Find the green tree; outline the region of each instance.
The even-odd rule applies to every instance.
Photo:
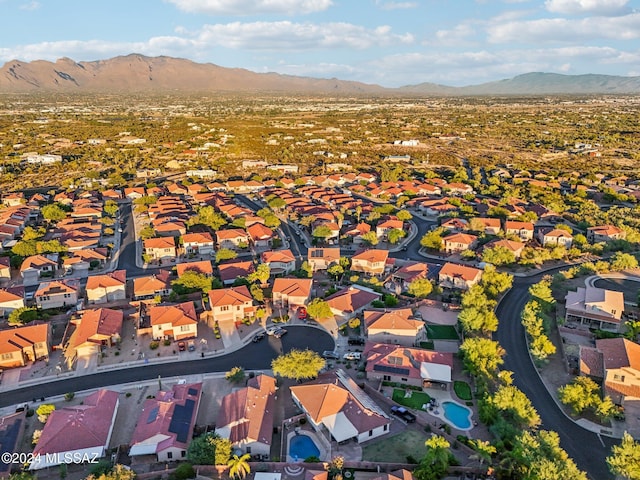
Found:
[[[320,225],[313,230],[312,235],[313,237],[325,240],[332,235],[332,231],[328,226],[323,224],[324,225]]]
[[[210,433],[197,437],[193,438],[187,450],[187,458],[190,463],[197,465],[226,465],[231,455],[232,447],[231,442],[227,439],[221,438],[215,434]]]
[[[86,480],[134,480],[136,476],[135,471],[120,464],[116,464],[107,471],[102,473],[98,475],[92,474],[86,477]]]
[[[37,229],[31,226],[26,226],[23,231],[22,240],[27,242],[29,241],[38,240],[42,238],[46,233],[46,229],[42,227],[37,228]]]
[[[106,214],[110,217],[115,217],[118,211],[119,207],[117,203],[115,201],[111,200],[107,200],[104,205],[103,209]]]
[[[308,349],[305,350],[293,349],[289,353],[279,356],[272,361],[271,366],[274,374],[287,378],[298,380],[302,380],[315,378],[327,362],[315,352]]]
[[[629,480],[640,480],[640,443],[636,441],[628,432],[624,432],[620,445],[613,445],[611,453],[606,459],[609,469],[614,475],[618,475]]]
[[[8,324],[12,326],[21,325],[28,323],[37,319],[39,315],[37,308],[25,307],[21,307],[14,310],[9,314],[8,319]]]
[[[38,420],[42,423],[46,423],[46,422],[51,414],[55,411],[55,405],[51,404],[41,404],[36,410],[36,414],[38,418]]]
[[[338,264],[334,264],[334,265],[329,266],[327,270],[327,273],[335,279],[337,280],[340,276],[344,274],[344,270],[342,266]]]
[[[212,279],[206,275],[192,270],[186,270],[179,278],[172,281],[173,290],[179,295],[191,293],[198,291],[205,293],[209,292],[212,288]]]
[[[408,211],[404,209],[400,209],[396,214],[396,217],[403,222],[411,220],[413,218],[412,214]]]
[[[546,334],[542,334],[532,339],[530,346],[531,353],[534,358],[538,360],[545,360],[548,356],[552,355],[556,352],[556,348],[554,344],[549,339]]]
[[[273,215],[269,215],[264,218],[264,225],[268,227],[275,230],[275,229],[279,228],[281,224],[281,220],[276,216],[272,214]]]
[[[505,352],[503,348],[495,341],[484,338],[467,338],[461,345],[460,350],[463,354],[463,359],[466,370],[471,374],[475,376],[480,376],[486,379],[490,379],[494,378],[500,365],[502,365]]]
[[[313,269],[311,265],[308,261],[304,260],[302,264],[300,270],[305,274],[307,278],[311,278],[313,275]]]
[[[51,204],[41,207],[41,213],[44,219],[48,221],[56,223],[66,218],[67,214],[61,206],[57,204]]]
[[[229,476],[232,478],[237,478],[244,479],[250,472],[250,467],[249,462],[251,455],[247,453],[241,456],[235,455],[229,459],[227,464],[230,468],[229,469]]]
[[[549,312],[553,307],[556,303],[552,293],[551,286],[551,278],[545,277],[544,279],[537,283],[533,285],[529,288],[529,294],[540,303],[543,312]]]
[[[487,423],[494,423],[497,418],[505,419],[517,429],[532,428],[538,426],[541,421],[539,416],[528,397],[523,392],[513,385],[504,385],[499,387],[493,395],[488,397],[482,407],[482,416]]]
[[[259,284],[251,284],[249,287],[250,292],[252,296],[256,301],[260,303],[264,302],[264,291]]]
[[[638,267],[638,261],[636,257],[630,254],[621,252],[616,252],[611,259],[610,263],[612,271],[617,271],[636,268]]]
[[[433,285],[431,281],[426,278],[421,278],[411,281],[407,288],[408,293],[412,295],[417,298],[425,298],[432,293],[433,289]]]
[[[370,231],[361,235],[361,239],[365,242],[370,246],[375,246],[378,244],[379,240],[375,231]]]
[[[333,313],[329,304],[324,300],[320,298],[314,298],[307,306],[307,312],[309,316],[317,320],[329,319],[333,317]]]
[[[481,283],[487,296],[492,299],[496,299],[499,295],[510,288],[511,288],[513,281],[513,276],[505,272],[498,272],[493,265],[487,265],[484,269],[481,280]]]
[[[216,259],[215,257],[217,263],[221,263],[222,261],[231,260],[237,258],[237,253],[234,251],[230,249],[226,248],[221,248],[217,251],[216,255]]]
[[[391,229],[391,230],[387,232],[387,237],[388,241],[392,244],[396,244],[403,238],[407,235],[405,231],[400,229]]]
[[[271,271],[269,265],[265,263],[261,263],[256,267],[255,271],[248,275],[247,279],[251,282],[259,282],[260,284],[264,284],[270,279]]]
[[[594,407],[600,403],[600,394],[599,396],[600,387],[590,378],[582,376],[577,376],[571,383],[559,388],[558,391],[559,398],[562,403],[571,407],[575,415],[582,413],[586,408]]]
[[[150,225],[146,225],[140,230],[139,235],[140,239],[144,240],[152,238],[155,236],[155,232],[154,228]]]
[[[239,366],[235,366],[230,371],[226,372],[225,377],[229,382],[234,383],[240,383],[244,381],[246,377],[244,369]]]
[[[444,230],[445,229],[440,228],[428,232],[421,238],[420,243],[421,246],[429,249],[436,250],[442,250],[444,243],[442,237]]]
[[[489,441],[485,441],[478,439],[476,440],[470,440],[469,444],[476,452],[475,457],[479,460],[481,464],[484,464],[485,462],[490,463],[492,455],[496,454],[497,450]]]
[[[438,435],[434,435],[425,441],[425,446],[427,447],[427,451],[425,455],[421,460],[417,468],[415,469],[414,474],[417,480],[435,480],[443,478],[446,474],[449,466],[452,460],[452,456],[449,450],[451,444],[443,437]]]
[[[494,311],[490,310],[473,308],[464,308],[457,317],[462,327],[467,334],[475,335],[475,334],[480,333],[484,335],[497,331],[498,325],[498,319]]]
[[[496,266],[507,265],[514,263],[516,259],[514,252],[503,246],[498,245],[492,248],[487,248],[483,250],[482,255],[482,261]]]
[[[191,217],[187,223],[190,226],[199,224],[207,226],[215,232],[227,224],[226,219],[219,213],[215,211],[214,207],[208,205],[200,208],[195,216]]]

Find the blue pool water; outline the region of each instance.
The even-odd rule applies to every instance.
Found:
[[[313,441],[309,436],[300,434],[292,437],[289,442],[289,456],[295,459],[303,460],[311,456],[319,457],[320,451]]]
[[[463,406],[453,402],[443,402],[442,407],[444,411],[445,418],[451,422],[456,428],[463,429],[468,429],[471,425],[470,414],[470,410]]]

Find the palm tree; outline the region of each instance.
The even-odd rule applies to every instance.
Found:
[[[237,478],[244,479],[249,472],[250,474],[250,467],[248,461],[252,455],[246,453],[240,457],[237,455],[233,455],[233,457],[228,461],[227,465],[230,467],[229,474],[231,478]]]

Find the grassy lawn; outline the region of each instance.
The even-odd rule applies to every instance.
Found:
[[[421,341],[420,343],[420,347],[424,349],[430,350],[434,350],[434,342],[432,341]]]
[[[454,327],[449,325],[427,325],[426,328],[428,337],[432,340],[458,340],[459,337]]]
[[[407,407],[422,410],[422,406],[430,401],[431,397],[427,393],[411,390],[411,397],[405,398],[405,391],[402,389],[394,389],[393,392],[392,399],[396,402]]]
[[[371,462],[380,462],[403,463],[407,461],[408,454],[417,460],[421,459],[426,453],[426,448],[424,443],[428,435],[414,430],[405,430],[399,434],[391,437],[386,436],[379,440],[375,440],[366,444],[363,449],[363,460]]]
[[[454,381],[454,390],[457,396],[462,400],[472,400],[471,387],[467,382],[461,381]]]

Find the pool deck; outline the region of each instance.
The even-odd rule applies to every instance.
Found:
[[[323,461],[329,461],[329,448],[327,448],[327,443],[326,439],[321,439],[318,433],[312,430],[302,429],[298,427],[295,431],[290,431],[287,435],[287,440],[286,444],[287,450],[286,461],[289,463],[300,463],[304,461],[304,458],[292,457],[289,453],[289,446],[292,438],[301,435],[303,435],[310,438],[318,449],[319,453],[318,457]]]
[[[425,389],[425,392],[428,393],[431,397],[436,399],[439,405],[435,410],[427,411],[425,412],[434,417],[439,419],[448,424],[452,427],[462,432],[467,432],[473,429],[475,424],[473,417],[473,411],[468,407],[456,400],[454,400],[449,391],[445,391],[438,389]],[[466,409],[469,413],[470,426],[467,428],[461,428],[457,426],[451,421],[445,417],[442,405],[445,402],[449,402],[454,403]]]

